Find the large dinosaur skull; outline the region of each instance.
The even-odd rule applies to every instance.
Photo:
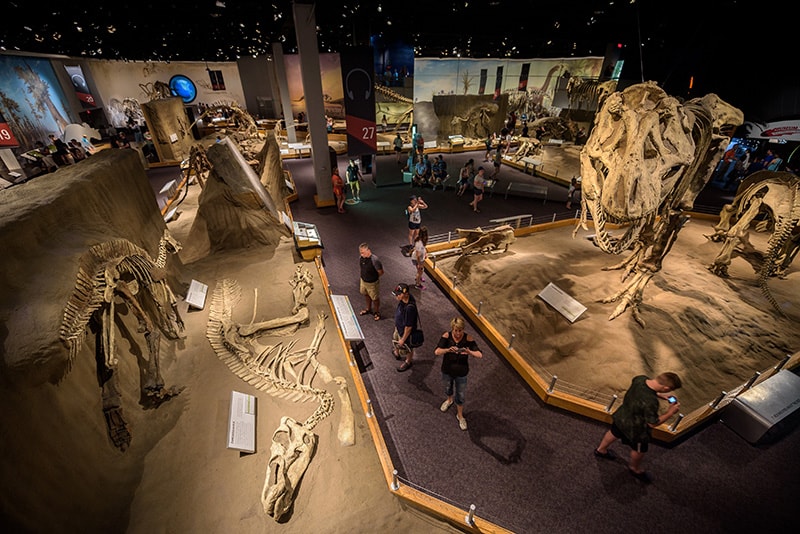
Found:
[[[313,456],[316,448],[317,436],[301,424],[289,417],[284,416],[273,435],[268,466],[268,474],[262,494],[262,502],[265,512],[277,521],[289,510],[293,502],[295,491]]]
[[[606,217],[616,222],[632,222],[655,213],[695,155],[695,147],[690,128],[678,101],[653,83],[635,85],[608,97],[590,137],[581,153],[582,192],[595,221],[600,220],[595,210],[602,209]]]

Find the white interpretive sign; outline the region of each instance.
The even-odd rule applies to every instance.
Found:
[[[576,300],[552,283],[550,283],[537,295],[559,312],[572,323],[584,312],[587,308],[581,304]]]
[[[256,400],[255,396],[235,391],[232,391],[230,409],[228,433],[227,448],[240,450],[251,453],[255,453],[256,421]]]
[[[203,309],[206,299],[208,289],[208,285],[202,283],[192,279],[185,300],[190,306],[199,309]]]
[[[363,340],[364,336],[356,317],[350,302],[348,296],[344,295],[331,295],[331,299],[336,313],[337,319],[344,337],[347,341],[359,340]]]

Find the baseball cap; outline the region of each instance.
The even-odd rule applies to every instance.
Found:
[[[395,296],[398,296],[403,294],[407,294],[409,292],[409,288],[407,284],[403,283],[399,283],[394,289],[391,293]]]

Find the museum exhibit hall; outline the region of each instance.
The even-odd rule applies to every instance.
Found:
[[[409,532],[563,533],[628,531],[785,532],[794,524],[793,495],[800,491],[800,273],[794,261],[800,248],[800,87],[796,75],[768,67],[792,49],[790,16],[752,32],[742,32],[743,21],[767,16],[755,1],[723,1],[701,13],[689,2],[578,2],[561,5],[492,0],[404,4],[210,0],[166,3],[146,1],[134,5],[44,6],[5,1],[0,32],[0,198],[2,365],[2,532]]]

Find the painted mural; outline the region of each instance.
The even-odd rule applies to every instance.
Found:
[[[69,115],[67,101],[51,63],[48,59],[19,56],[10,56],[0,55],[0,109],[24,152],[32,149],[37,141],[47,142],[49,134],[53,133],[60,137],[67,125],[76,122]]]
[[[340,57],[338,53],[324,53],[319,55],[320,67],[325,113],[335,119],[344,119],[345,115],[344,104],[344,94],[341,77],[341,70]],[[304,93],[300,65],[300,55],[284,55],[284,60],[293,114],[296,118],[299,112],[306,112]]]

